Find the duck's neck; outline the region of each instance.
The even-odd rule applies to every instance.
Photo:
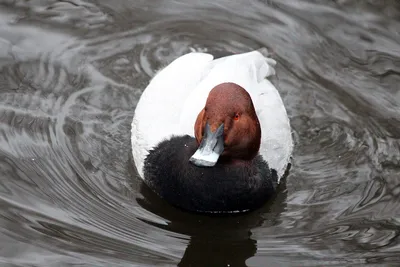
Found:
[[[252,164],[252,160],[254,159],[244,159],[229,157],[225,156],[221,156],[218,161],[218,163],[226,165],[236,166],[239,167],[244,167],[249,166]]]

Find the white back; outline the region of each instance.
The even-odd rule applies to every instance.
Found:
[[[141,97],[137,106],[132,124],[132,141],[133,159],[140,175],[143,179],[143,162],[149,150],[162,141],[174,135],[187,135],[194,136],[194,124],[198,114],[204,106],[209,93],[213,87],[224,82],[233,82],[247,90],[251,97],[259,119],[262,133],[260,151],[261,156],[268,162],[269,166],[277,171],[279,178],[283,175],[290,158],[293,147],[290,125],[281,97],[275,87],[265,78],[275,73],[274,67],[275,61],[266,57],[259,51],[254,51],[247,53],[229,56],[214,60],[212,55],[204,53],[189,53],[177,59],[157,74],[152,80]]]

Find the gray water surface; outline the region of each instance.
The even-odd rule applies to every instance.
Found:
[[[0,266],[182,266],[399,266],[400,259],[400,1],[391,1],[305,1],[208,0],[204,1],[118,0],[75,0],[65,1],[43,0],[0,0]],[[296,143],[291,170],[275,198],[257,211],[242,215],[216,218],[185,213],[160,200],[142,184],[133,167],[130,146],[130,125],[136,104],[148,82],[158,70],[179,56],[192,50],[209,52],[219,56],[250,51],[266,46],[277,61],[277,75],[272,81],[278,87],[290,117]]]

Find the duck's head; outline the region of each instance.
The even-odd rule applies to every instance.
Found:
[[[194,129],[196,139],[199,145],[197,150],[190,159],[193,164],[204,167],[211,167],[215,165],[220,158],[228,161],[245,160],[252,160],[257,154],[260,146],[261,138],[261,128],[250,96],[246,90],[240,86],[234,83],[222,83],[211,90],[207,99],[205,107],[201,110],[197,118]]]

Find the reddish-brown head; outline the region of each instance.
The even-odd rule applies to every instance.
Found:
[[[194,129],[196,138],[200,146],[191,159],[196,165],[205,166],[214,166],[220,154],[225,159],[251,160],[257,154],[260,146],[261,138],[261,131],[259,122],[250,96],[247,91],[240,86],[234,83],[222,83],[211,90],[207,99],[205,107],[199,114],[196,121]],[[207,155],[213,152],[212,150],[217,153],[220,151],[219,155],[214,155],[210,161],[215,161],[213,165],[208,162],[209,157]],[[220,141],[210,142],[210,138],[212,139],[219,138]],[[204,151],[206,146],[206,142],[208,145],[208,152]]]

